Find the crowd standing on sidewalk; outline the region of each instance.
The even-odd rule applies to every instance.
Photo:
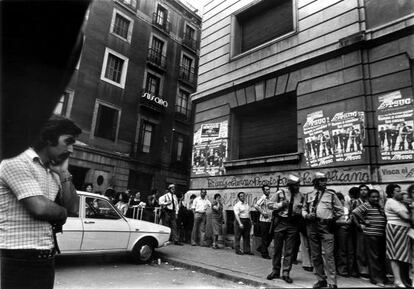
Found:
[[[252,223],[250,211],[256,211],[260,214],[258,226],[260,227],[260,245],[257,249],[264,259],[270,259],[269,246],[273,239],[274,247],[272,261],[269,265],[270,273],[266,279],[280,278],[289,284],[294,282],[289,274],[298,252],[294,247],[300,247],[302,266],[305,271],[315,273],[317,281],[312,288],[337,288],[337,275],[344,277],[361,277],[376,285],[391,285],[400,288],[411,287],[410,271],[412,267],[413,243],[409,236],[413,232],[414,216],[414,185],[410,186],[405,193],[396,183],[388,185],[384,194],[363,184],[358,187],[352,187],[346,195],[328,188],[325,173],[314,173],[313,183],[314,187],[313,191],[301,192],[299,176],[291,175],[287,177],[287,187],[272,193],[269,185],[262,185],[262,195],[251,207],[247,202],[245,192],[237,193],[237,202],[233,205],[234,219],[234,250],[237,255],[253,255],[251,247]],[[199,197],[192,196],[190,200],[191,205],[183,204],[191,209],[197,223],[193,224],[191,244],[196,245],[207,246],[207,242],[203,243],[203,236],[207,230],[205,216],[211,214],[213,235],[212,249],[220,248],[217,240],[222,233],[223,209],[219,194],[214,195],[212,203],[208,202],[205,190],[201,190]]]
[[[301,192],[300,186],[300,177],[291,174],[287,178],[286,188],[278,188],[275,192],[271,192],[271,186],[264,184],[261,188],[262,194],[250,207],[244,192],[237,193],[237,202],[233,205],[234,219],[234,250],[237,255],[253,255],[251,241],[253,232],[252,211],[259,212],[258,224],[260,236],[260,244],[256,249],[264,259],[273,259],[269,265],[270,273],[266,276],[269,280],[280,278],[289,284],[295,281],[290,277],[291,265],[295,263],[300,247],[302,267],[306,271],[315,273],[317,281],[312,288],[337,288],[337,275],[344,277],[361,277],[376,285],[391,284],[399,288],[411,287],[410,270],[412,270],[414,241],[414,185],[409,186],[405,193],[397,184],[389,184],[383,193],[364,184],[351,188],[346,195],[328,188],[325,174],[317,172],[313,178],[314,190]],[[215,194],[210,202],[205,189],[200,190],[199,196],[192,194],[187,199],[184,195],[177,197],[174,184],[170,184],[164,194],[156,198],[156,195],[149,195],[146,203],[141,201],[139,191],[135,195],[129,191],[116,194],[112,188],[108,189],[104,194],[112,199],[115,206],[124,214],[137,206],[144,209],[151,209],[152,216],[142,218],[154,222],[154,208],[161,207],[161,223],[171,228],[171,243],[181,246],[183,242],[196,246],[210,246],[214,249],[219,249],[219,238],[223,235],[224,209],[220,194]],[[269,253],[269,247],[273,240],[273,257]]]

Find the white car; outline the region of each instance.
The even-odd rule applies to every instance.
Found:
[[[80,198],[79,213],[73,216],[69,216],[63,227],[63,233],[58,233],[57,238],[58,244],[62,254],[104,253],[107,252],[131,252],[134,261],[141,263],[148,262],[152,257],[154,249],[168,245],[171,229],[168,227],[149,222],[124,217],[109,201],[106,197],[96,194],[77,191]]]

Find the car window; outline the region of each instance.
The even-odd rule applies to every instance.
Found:
[[[121,218],[114,208],[110,205],[108,201],[103,199],[90,197],[86,197],[85,200],[85,217],[87,218],[102,219],[119,219]]]

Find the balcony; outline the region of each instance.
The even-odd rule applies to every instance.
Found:
[[[195,87],[196,86],[196,82],[195,73],[193,68],[190,69],[186,67],[180,66],[179,75],[178,77],[180,81],[182,81],[187,84],[193,87]]]
[[[165,70],[167,66],[166,57],[161,53],[157,50],[152,49],[154,48],[149,48],[148,51],[147,58],[147,62],[161,69]]]
[[[186,33],[184,36],[182,40],[182,44],[189,48],[190,49],[194,51],[198,50],[197,49],[197,44],[195,39],[190,35]]]
[[[175,118],[178,120],[186,122],[190,121],[191,115],[191,110],[185,107],[179,105],[175,105]]]
[[[152,25],[168,35],[170,32],[170,22],[165,19],[166,17],[167,16],[156,12],[153,13],[152,21]]]

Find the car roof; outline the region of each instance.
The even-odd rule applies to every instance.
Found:
[[[77,194],[80,195],[82,195],[96,198],[97,197],[104,198],[102,199],[110,200],[107,197],[99,194],[87,192],[85,191],[81,191],[77,190]]]

